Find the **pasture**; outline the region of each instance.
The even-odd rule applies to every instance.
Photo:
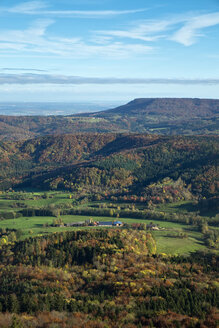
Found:
[[[151,232],[156,240],[158,253],[164,253],[174,255],[188,254],[194,251],[207,249],[203,241],[203,235],[197,228],[190,225],[172,222],[147,219],[131,218],[120,218],[121,221],[130,225],[134,223],[142,223],[149,224],[152,220],[159,228],[159,230]],[[0,196],[0,217],[2,212],[12,212],[16,213],[26,207],[44,208],[44,207],[55,208],[56,206],[64,208],[72,205],[74,195],[68,192],[17,192],[13,193],[2,193]],[[20,217],[0,220],[0,228],[16,229],[22,231],[21,239],[65,231],[70,231],[76,229],[92,229],[96,227],[53,227],[52,224],[55,218],[54,216],[38,216],[28,217],[22,216]],[[191,202],[181,202],[169,204],[161,205],[154,210],[161,211],[168,213],[187,213],[196,209]],[[62,215],[60,217],[64,223],[84,221],[92,217],[93,221],[111,221],[116,219],[115,217],[74,215]],[[76,207],[96,207],[101,206],[101,202],[89,202],[86,204],[80,204]],[[125,206],[127,204],[114,204],[112,205]],[[104,202],[106,205],[110,207],[109,202]]]
[[[162,230],[152,232],[157,244],[157,253],[164,253],[173,255],[188,254],[193,251],[200,250],[205,248],[201,238],[201,233],[189,229],[189,226],[181,224],[169,222],[157,221],[156,222]],[[31,237],[52,233],[66,231],[71,231],[75,229],[92,229],[96,227],[52,227],[51,225],[55,217],[21,217],[19,218],[0,221],[0,228],[16,229],[20,229],[23,233],[21,238],[23,239],[33,236]],[[77,216],[67,215],[62,217],[64,223],[83,221],[87,220],[90,216]],[[127,224],[138,223],[144,223],[149,224],[152,220],[129,219],[125,218],[120,220]],[[112,218],[106,217],[91,217],[95,221],[112,221]],[[186,238],[177,237],[182,232],[187,234]],[[46,224],[50,225],[47,228]]]

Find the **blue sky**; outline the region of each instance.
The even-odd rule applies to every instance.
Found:
[[[72,101],[76,102],[109,101],[125,102],[137,97],[186,97],[219,98],[219,0],[168,0],[125,0],[79,0],[17,1],[0,0],[0,101]]]

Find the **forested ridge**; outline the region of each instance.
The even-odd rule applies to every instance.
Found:
[[[25,327],[50,327],[56,323],[60,327],[151,327],[216,327],[217,323],[218,291],[218,256],[213,254],[196,253],[188,257],[168,257],[164,254],[156,256],[156,245],[150,233],[143,231],[129,229],[111,230],[103,230],[64,232],[8,244],[0,248],[1,263],[0,308],[2,312],[0,316],[0,322],[7,327],[7,322]],[[17,313],[14,318],[5,312]]]
[[[109,133],[113,132],[118,133],[143,133],[173,135],[181,135],[218,134],[219,128],[219,101],[215,99],[170,98],[143,98],[134,100],[125,105],[112,109],[100,112],[63,116],[0,116],[0,140],[17,140],[30,139],[39,136],[53,134],[53,135],[70,133],[68,134],[88,133]]]
[[[218,195],[218,170],[219,150],[218,136],[175,137],[141,134],[81,134],[77,135],[48,136],[20,142],[1,142],[0,149],[0,184],[2,189],[13,188],[20,188],[27,185],[47,190],[54,189],[76,190],[79,188],[92,189],[93,193],[97,192],[116,193],[121,192],[124,188],[129,192],[143,196],[147,190],[145,188],[164,179],[169,178],[169,188],[172,181],[182,179],[181,187],[187,188],[189,197],[189,192],[195,195],[209,198]]]

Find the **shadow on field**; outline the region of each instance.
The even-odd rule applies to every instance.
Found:
[[[176,208],[180,211],[195,212],[199,209],[198,208],[197,205],[196,205],[191,202],[192,203],[181,204],[174,207]]]

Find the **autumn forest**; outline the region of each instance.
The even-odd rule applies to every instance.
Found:
[[[83,328],[128,328],[165,327],[217,328],[219,321],[219,143],[217,124],[218,101],[178,100],[150,100],[139,99],[121,107],[100,113],[67,117],[26,117],[21,125],[18,117],[0,117],[0,318],[0,328],[27,328],[31,327],[54,328]],[[190,112],[190,125],[185,119]],[[178,106],[178,118],[174,110],[174,106]],[[195,119],[199,109],[200,121]]]

